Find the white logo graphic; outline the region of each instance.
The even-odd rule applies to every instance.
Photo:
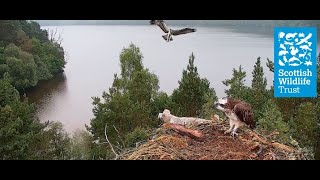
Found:
[[[312,42],[307,41],[312,37],[312,34],[310,33],[307,35],[303,33],[287,33],[281,32],[279,33],[278,34],[278,39],[280,46],[280,50],[278,53],[279,57],[279,61],[278,62],[280,66],[299,66],[303,65],[308,66],[312,66],[311,58],[312,50],[311,48]]]

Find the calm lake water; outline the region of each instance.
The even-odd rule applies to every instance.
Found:
[[[198,68],[200,76],[208,79],[219,97],[224,96],[224,92],[225,86],[221,83],[224,80],[231,77],[233,68],[242,65],[248,76],[247,83],[251,84],[251,73],[254,64],[258,56],[261,56],[264,66],[267,59],[273,60],[273,37],[268,36],[244,33],[238,33],[233,30],[221,28],[213,28],[199,27],[196,33],[174,37],[173,41],[169,43],[165,42],[161,36],[163,34],[159,28],[155,26],[66,26],[52,27],[43,27],[43,28],[56,29],[63,34],[63,46],[67,53],[67,64],[64,73],[47,82],[40,83],[35,89],[28,93],[29,99],[37,104],[38,110],[38,115],[41,120],[61,121],[68,132],[72,132],[78,128],[83,129],[85,124],[90,124],[90,120],[93,116],[92,109],[92,96],[101,96],[103,91],[108,89],[112,84],[113,80],[113,75],[120,72],[119,57],[120,53],[124,47],[128,47],[131,42],[139,47],[144,56],[143,65],[159,76],[161,90],[171,94],[173,90],[178,87],[178,82],[181,78],[183,69],[185,69],[188,63],[188,59],[192,52],[195,54],[195,63]],[[265,71],[269,85],[271,85],[273,76],[265,66]]]

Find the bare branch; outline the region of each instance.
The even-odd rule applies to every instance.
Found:
[[[115,151],[111,143],[108,138],[107,133],[107,123],[105,126],[105,137],[107,141],[111,148],[112,152],[116,155],[115,159],[118,159],[119,156]]]
[[[62,33],[59,33],[59,35],[57,41],[58,44],[61,45],[62,39]]]
[[[61,44],[63,40],[62,34],[63,34],[62,32],[58,33],[58,29],[56,28],[55,30],[53,29],[50,30],[48,29],[50,40],[51,42],[56,43],[59,45],[61,45]]]
[[[125,147],[125,144],[121,137],[119,132],[115,126],[113,125],[114,128],[117,133],[119,138],[121,141],[123,147]]]
[[[54,32],[53,39],[54,40],[56,36],[57,31],[57,27]]]

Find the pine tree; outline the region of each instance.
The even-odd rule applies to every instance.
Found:
[[[252,83],[252,87],[254,90],[265,91],[266,89],[267,84],[267,80],[265,76],[264,78],[264,74],[263,67],[261,65],[261,59],[262,58],[258,57],[256,62],[254,66],[254,69],[252,73],[253,77]]]
[[[317,59],[317,98],[318,96],[317,100],[319,101],[320,93],[320,52]]]
[[[34,105],[30,105],[27,100],[20,101],[20,97],[18,92],[8,81],[4,80],[0,80],[0,145],[0,159],[6,160],[9,159],[29,159],[34,156],[34,152],[32,150],[32,143],[37,135],[39,134],[44,127],[41,123],[34,118],[35,109]]]
[[[269,99],[266,87],[267,87],[267,81],[266,77],[264,77],[263,67],[261,65],[261,59],[262,58],[258,57],[256,62],[252,73],[253,77],[252,82],[252,98],[250,102],[252,105],[254,110],[255,118],[255,119],[259,119],[261,114],[263,105],[266,103],[267,99]]]
[[[157,117],[159,113],[164,111],[164,109],[170,109],[170,110],[174,109],[174,107],[171,96],[168,96],[168,94],[164,92],[158,92],[154,97],[151,103],[152,111],[152,116]],[[158,120],[153,122],[158,125],[162,123],[160,119],[156,119]]]
[[[293,137],[304,147],[310,147],[314,148],[318,139],[318,129],[317,108],[315,104],[310,102],[305,102],[298,106],[298,111],[297,116],[293,118],[292,122],[292,129]]]
[[[315,151],[315,158],[318,159],[320,158],[320,130],[319,126],[320,122],[318,114],[320,113],[318,104],[319,100],[320,82],[320,78],[317,79],[317,86],[318,98],[285,98],[275,99],[276,104],[283,115],[284,121],[289,123],[291,131],[294,137],[298,140],[302,147],[307,146],[312,146]],[[268,59],[267,65],[272,73],[274,71],[274,63]],[[320,74],[320,53],[317,59],[317,72],[318,78]],[[273,86],[270,91],[272,91],[273,96]],[[317,107],[317,110],[313,109]]]
[[[274,137],[276,141],[283,142],[281,143],[289,144],[291,139],[290,138],[290,131],[289,125],[285,122],[283,120],[283,116],[279,110],[277,106],[272,99],[269,99],[266,103],[262,112],[262,116],[258,121],[258,128],[263,131],[265,131],[270,134],[275,131],[280,133],[279,134],[279,135]]]
[[[299,105],[306,102],[315,102],[316,100],[316,98],[277,98],[276,97],[275,102],[278,106],[280,110],[283,115],[284,121],[287,122],[291,121],[293,118],[297,116],[298,110]],[[270,71],[273,72],[274,72],[274,63],[268,59],[266,64]],[[275,97],[273,96],[274,92],[274,87],[272,86],[268,94],[269,97],[271,98]],[[318,79],[318,85],[319,83],[319,77]],[[319,55],[318,60],[320,56],[320,55]],[[319,85],[318,88],[319,90]]]
[[[158,77],[143,66],[142,61],[143,56],[138,47],[131,43],[128,48],[124,48],[120,55],[120,62],[121,70],[120,77],[115,73],[113,83],[108,92],[103,92],[102,99],[97,97],[93,97],[94,113],[94,118],[90,121],[91,127],[86,127],[93,135],[94,140],[99,140],[100,142],[105,142],[105,126],[107,126],[107,130],[108,138],[112,144],[119,145],[122,149],[126,146],[123,141],[127,134],[133,131],[137,128],[147,128],[157,124],[156,115],[152,110],[156,108],[153,107],[153,100],[157,95],[159,87],[158,83],[159,83]],[[100,158],[107,159],[112,157],[111,151],[106,151],[99,148],[110,149],[107,144],[97,144],[93,148],[95,158]]]
[[[203,105],[207,103],[209,99],[216,99],[214,89],[210,88],[210,84],[208,80],[204,78],[201,78],[198,72],[197,68],[194,64],[195,57],[193,52],[189,58],[189,62],[185,71],[183,69],[182,78],[179,82],[179,87],[173,91],[172,100],[175,104],[175,108],[171,111],[176,115],[181,116],[196,117],[201,114]]]
[[[317,121],[317,130],[316,128],[317,136],[316,134],[317,138],[315,147],[315,159],[320,160],[320,102],[318,99],[318,102],[316,103],[317,113],[317,117],[316,115]],[[318,61],[319,63],[319,59],[318,57]],[[318,85],[319,87],[319,84]]]
[[[215,92],[214,88],[211,88],[205,96],[206,103],[204,105],[203,103],[202,110],[200,116],[201,117],[207,119],[211,119],[212,115],[217,114],[220,116],[222,115],[220,111],[215,108],[213,108],[214,104],[218,99]]]
[[[317,136],[318,136],[315,148],[315,159],[320,160],[320,52],[317,59],[317,62],[317,92],[318,94],[316,100],[317,116],[316,115],[318,125],[317,128],[316,133],[317,131]]]
[[[229,86],[229,89],[226,89],[225,92],[227,95],[227,96],[238,99],[241,99],[245,101],[250,102],[251,92],[249,87],[245,86],[245,83],[246,73],[243,69],[241,65],[240,65],[238,69],[233,68],[233,72],[232,77],[231,79],[227,79],[222,82],[225,86]]]
[[[75,131],[71,140],[71,159],[78,160],[88,160],[92,159],[91,154],[91,150],[93,147],[93,142],[92,144],[93,139],[91,135],[88,131],[78,129],[78,130]]]

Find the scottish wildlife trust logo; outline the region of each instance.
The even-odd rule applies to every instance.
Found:
[[[299,27],[295,28],[289,27],[283,27],[279,28],[275,28],[274,33],[274,97],[317,97],[317,61],[317,35],[316,28],[310,27]]]

